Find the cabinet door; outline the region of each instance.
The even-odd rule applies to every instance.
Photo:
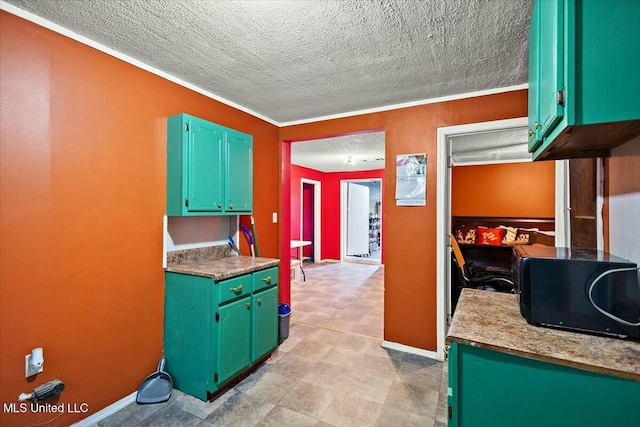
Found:
[[[529,152],[533,152],[540,143],[539,130],[539,65],[540,67],[538,55],[539,55],[540,43],[539,36],[540,38],[539,2],[534,2],[530,23],[529,65],[528,113],[528,148]]]
[[[250,365],[251,351],[251,299],[248,297],[235,302],[219,307],[219,324],[218,345],[216,350],[218,353],[218,375],[217,383],[221,384]]]
[[[448,426],[532,427],[603,426],[634,426],[638,424],[637,407],[640,390],[640,382],[563,366],[472,346],[452,343],[449,353],[448,371],[450,391],[448,397],[449,413]]]
[[[252,296],[253,304],[253,331],[252,362],[256,361],[275,348],[277,344],[278,332],[278,306],[277,302],[278,298],[278,287],[274,287],[258,293]]]
[[[192,118],[189,122],[190,135],[188,139],[187,156],[187,164],[185,168],[187,175],[187,199],[185,203],[189,212],[222,212],[222,187],[223,131],[221,127],[200,119]]]
[[[546,137],[554,128],[557,123],[561,120],[564,113],[564,83],[563,64],[564,58],[563,45],[564,38],[563,34],[564,26],[563,1],[537,1],[537,8],[533,11],[538,13],[539,21],[539,48],[537,53],[539,64],[537,79],[538,85],[540,130],[539,139]],[[558,97],[562,94],[562,100]]]
[[[227,159],[225,183],[226,193],[226,201],[224,209],[228,212],[252,212],[252,188],[253,184],[252,163],[252,137],[249,135],[229,130],[226,137]]]

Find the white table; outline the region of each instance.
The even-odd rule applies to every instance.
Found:
[[[300,263],[300,269],[303,275],[303,281],[306,281],[306,277],[303,269],[303,265],[302,247],[311,245],[313,243],[310,241],[296,240],[292,240],[291,239],[290,244],[291,249],[297,248],[298,250],[298,259]]]

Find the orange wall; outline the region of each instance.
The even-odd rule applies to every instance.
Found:
[[[453,167],[451,191],[452,199],[452,216],[482,216],[523,217],[542,218],[555,216],[555,164],[552,160],[532,163],[520,163]]]
[[[383,222],[385,254],[384,338],[389,341],[432,351],[437,349],[436,322],[436,152],[437,128],[447,126],[527,116],[527,91],[523,90],[514,92],[440,103],[280,128],[280,137],[283,142],[282,153],[284,187],[289,188],[290,141],[319,138],[375,129],[385,131],[385,176],[384,197],[388,201],[383,208],[384,213]],[[403,207],[395,205],[395,155],[427,152],[427,200],[425,207]],[[289,218],[289,202],[282,200],[282,218]],[[281,238],[288,243],[290,231],[283,226]]]
[[[58,403],[88,403],[89,414],[0,414],[0,425],[68,425],[134,392],[146,375],[154,371],[162,352],[164,275],[162,267],[162,219],[165,209],[166,151],[166,117],[183,111],[254,135],[254,206],[262,256],[278,257],[278,224],[271,223],[271,212],[278,212],[279,165],[279,128],[5,12],[0,12],[0,117],[0,207],[0,309],[1,381],[0,400],[4,403],[15,402],[18,395],[57,377],[67,385]],[[24,379],[24,356],[37,346],[44,347],[44,371],[31,382]]]

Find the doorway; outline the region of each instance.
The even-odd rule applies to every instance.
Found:
[[[451,305],[451,298],[449,294],[449,283],[451,274],[449,237],[451,230],[451,159],[453,151],[453,138],[459,136],[463,137],[491,132],[507,131],[517,129],[527,129],[527,118],[519,118],[439,128],[437,134],[437,168],[438,172],[437,193],[437,230],[436,234],[437,250],[437,269],[436,273],[437,281],[436,291],[437,305],[437,345],[436,358],[444,360],[445,337],[450,319]],[[556,161],[555,166],[556,173],[555,186],[555,201],[556,246],[564,246],[567,239],[566,226],[568,222],[567,195],[567,161]],[[468,164],[487,164],[501,162],[497,158],[489,159],[482,162],[477,159],[468,159]],[[488,146],[484,148],[493,153],[493,148]]]
[[[321,182],[305,178],[301,178],[300,183],[301,187],[300,208],[300,231],[301,241],[310,242],[312,244],[302,247],[302,251],[301,262],[309,261],[314,262],[321,262]]]
[[[382,254],[382,179],[359,179],[357,180],[341,180],[341,258],[342,262],[355,262],[373,264],[381,264]]]

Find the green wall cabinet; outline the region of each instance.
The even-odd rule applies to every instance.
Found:
[[[640,8],[635,0],[535,0],[530,25],[529,78],[529,149],[535,159],[554,159],[609,156],[609,150],[632,139],[640,133],[640,81],[637,60],[640,55]]]
[[[491,426],[496,427],[539,427],[568,427],[599,426],[634,427],[638,425],[637,405],[640,394],[640,382],[586,371],[453,342],[448,353],[448,426],[455,427]]]
[[[218,282],[208,277],[171,272],[165,272],[165,298],[164,353],[167,359],[167,370],[172,376],[175,388],[205,401],[228,382],[244,372],[265,357],[277,347],[278,333],[278,267],[273,267]],[[254,283],[261,283],[255,288]]]
[[[540,6],[540,2],[535,2],[533,6],[532,16],[530,22],[529,70],[529,77],[528,116],[528,143],[529,153],[538,147],[540,142],[538,117],[539,115],[539,96],[531,96],[532,93],[538,94],[538,85],[539,63],[538,59],[539,41],[539,34],[538,36],[539,27],[537,20],[539,19],[537,10]]]
[[[168,117],[167,125],[167,216],[178,216],[231,215],[252,213],[253,185],[253,141],[252,136],[185,114]]]
[[[253,159],[252,138],[248,135],[233,131],[229,131],[227,135],[227,140],[226,144],[227,150],[227,165],[225,179],[225,210],[230,213],[237,212],[242,212],[244,213],[252,211],[252,167]]]

